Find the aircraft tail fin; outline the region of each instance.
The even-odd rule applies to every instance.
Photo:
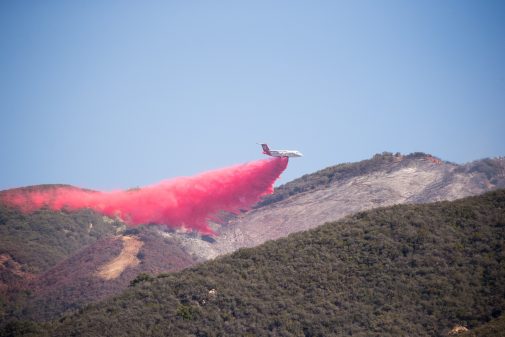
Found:
[[[270,150],[267,144],[261,144],[261,145],[263,149],[263,153],[269,155],[270,155]]]

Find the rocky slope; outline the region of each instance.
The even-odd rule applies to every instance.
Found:
[[[292,233],[316,227],[326,222],[335,220],[356,212],[377,207],[408,203],[424,203],[443,200],[453,200],[467,196],[477,195],[490,190],[505,187],[505,158],[485,159],[462,165],[442,161],[430,155],[417,153],[405,156],[386,153],[358,163],[337,165],[300,178],[279,188],[276,193],[262,202],[257,208],[233,218],[225,225],[219,229],[215,243],[200,242],[193,249],[199,254],[211,257],[230,252],[242,247],[253,247],[266,241],[284,237]]]

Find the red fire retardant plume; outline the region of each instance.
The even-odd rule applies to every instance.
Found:
[[[118,217],[131,226],[153,223],[162,224],[171,227],[181,227],[196,230],[204,234],[213,234],[208,224],[208,220],[216,220],[219,212],[224,211],[236,213],[243,209],[247,209],[259,201],[260,197],[272,193],[274,182],[287,167],[288,157],[260,160],[207,172],[191,177],[184,177],[163,181],[157,184],[137,189],[122,191],[103,192],[84,190],[69,186],[34,189],[16,189],[0,194],[0,199],[5,203],[19,208],[26,213],[45,207],[54,210],[65,210],[72,211],[88,208],[110,217]]]

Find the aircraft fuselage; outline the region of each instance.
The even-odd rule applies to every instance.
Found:
[[[270,150],[269,153],[264,153],[266,154],[275,157],[300,157],[304,156],[298,151],[286,150]]]
[[[263,154],[265,154],[274,157],[301,157],[304,155],[300,152],[295,150],[270,150],[267,144],[259,144],[262,146],[263,150]]]

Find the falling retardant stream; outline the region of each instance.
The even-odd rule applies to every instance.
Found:
[[[218,220],[218,216],[221,211],[237,213],[241,210],[248,209],[260,200],[262,196],[273,193],[273,184],[287,167],[288,157],[278,157],[246,163],[202,173],[195,176],[175,178],[138,189],[104,192],[81,189],[69,186],[55,186],[38,189],[15,189],[6,191],[0,194],[0,199],[3,203],[17,207],[24,212],[32,212],[41,208],[72,211],[88,208],[110,217],[118,217],[131,226],[143,224],[159,224],[174,228],[184,228],[198,231],[203,234],[214,234],[208,224],[208,220]]]

